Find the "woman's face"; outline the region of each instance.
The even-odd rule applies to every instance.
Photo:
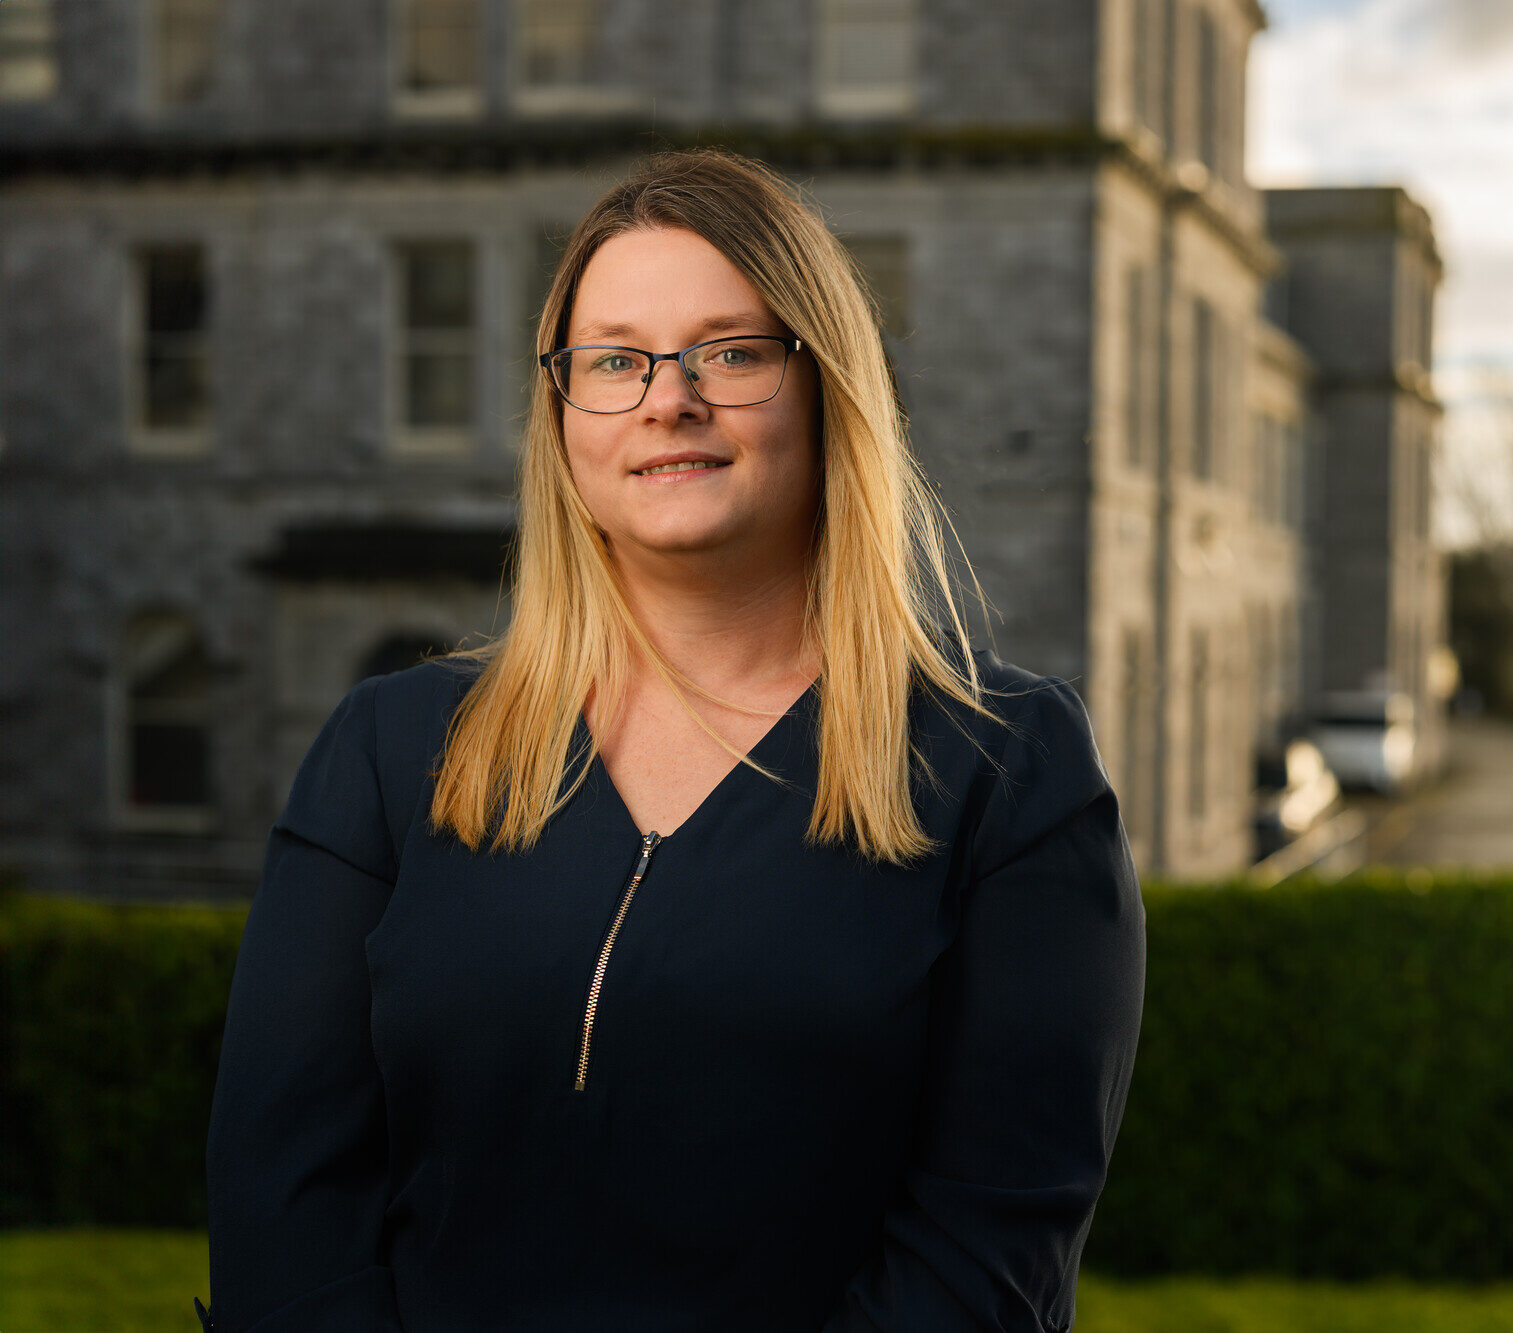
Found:
[[[579,492],[618,560],[644,564],[660,555],[710,554],[743,568],[779,571],[807,554],[818,504],[819,474],[816,371],[806,351],[790,355],[781,388],[768,402],[745,406],[710,406],[696,395],[675,361],[658,362],[641,405],[623,413],[596,415],[562,404],[568,461]],[[679,229],[636,229],[602,243],[582,274],[569,322],[568,345],[610,343],[661,353],[674,351],[726,334],[789,334],[746,279],[716,248],[692,232]],[[683,455],[717,461],[721,466],[645,476],[640,470]]]

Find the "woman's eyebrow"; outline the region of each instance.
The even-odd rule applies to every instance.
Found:
[[[773,322],[771,316],[749,312],[739,312],[734,314],[715,316],[704,322],[700,329],[705,333],[713,333],[743,330],[754,332],[765,331]],[[582,327],[577,336],[581,339],[619,339],[634,336],[634,326],[622,323],[592,323]]]

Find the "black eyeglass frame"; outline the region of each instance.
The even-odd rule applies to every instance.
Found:
[[[777,396],[786,380],[786,368],[789,356],[803,349],[803,341],[795,337],[757,334],[731,334],[724,337],[706,340],[677,352],[655,353],[645,349],[616,345],[588,344],[561,348],[542,354],[538,360],[554,390],[564,402],[578,410],[597,415],[612,415],[634,410],[642,403],[659,362],[676,361],[688,385],[700,399],[710,406],[752,406],[769,401]],[[778,341],[784,347],[785,357],[778,384],[772,393],[765,398],[742,404],[713,404],[698,391],[696,373],[690,373],[685,358],[692,352],[706,346],[735,341],[758,340]],[[584,408],[573,402],[561,388],[552,367],[553,359],[578,350],[610,350],[636,353],[649,359],[648,370],[642,377],[643,389],[637,401],[625,408],[608,411]]]

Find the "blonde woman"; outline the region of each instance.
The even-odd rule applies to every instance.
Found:
[[[955,601],[935,502],[910,457],[870,299],[819,215],[760,163],[706,150],[660,156],[600,198],[569,239],[539,323],[540,374],[525,435],[513,620],[498,642],[356,684],[317,736],[272,833],[232,987],[208,1146],[212,1327],[225,1333],[537,1331],[556,1333],[919,1333],[1070,1328],[1079,1260],[1127,1098],[1143,1001],[1144,910],[1111,785],[1076,692],[970,646]]]

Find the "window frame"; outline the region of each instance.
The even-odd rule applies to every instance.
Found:
[[[851,259],[861,271],[871,292],[877,299],[881,316],[881,331],[886,339],[896,342],[908,338],[915,326],[911,323],[913,287],[913,239],[907,231],[843,233],[837,237]],[[898,277],[897,291],[890,291],[878,282],[878,273],[885,271],[875,263],[865,262],[870,247],[874,258],[884,249],[897,251],[887,257],[895,267],[889,275]]]
[[[206,85],[203,94],[192,99],[165,96],[162,25],[166,10],[173,5],[185,3],[185,0],[148,0],[140,6],[141,100],[147,111],[157,115],[194,112],[214,102],[223,59],[222,40],[225,18],[225,0],[189,0],[210,11],[205,55]]]
[[[537,16],[530,12],[533,4],[550,4],[553,0],[509,0],[510,32],[510,102],[513,113],[526,117],[616,116],[644,111],[654,104],[651,92],[623,82],[615,83],[589,76],[577,82],[541,84],[531,82],[528,75],[529,31]],[[596,7],[602,0],[584,0]]]
[[[44,89],[19,95],[6,93],[7,80],[0,76],[0,108],[8,109],[44,105],[56,100],[61,90],[62,72],[59,57],[58,26],[55,0],[4,0],[4,10],[0,14],[0,25],[16,24],[34,16],[38,22],[40,32],[29,48],[12,35],[8,42],[0,45],[0,69],[34,66],[45,70]],[[0,26],[0,34],[6,30]]]
[[[472,83],[433,89],[419,89],[406,86],[409,26],[406,21],[410,6],[421,0],[387,0],[390,103],[394,113],[404,118],[427,119],[473,119],[482,116],[486,106],[485,81],[485,60],[487,7],[478,0],[462,0],[471,4],[474,16],[476,57]]]
[[[113,827],[123,831],[191,836],[211,834],[219,828],[223,814],[215,793],[214,758],[215,754],[213,666],[203,630],[193,617],[173,608],[146,607],[124,618],[117,639],[119,650],[104,685],[104,708],[108,820]],[[130,800],[132,776],[135,761],[134,736],[138,715],[133,702],[133,681],[129,678],[128,641],[133,625],[142,618],[165,612],[187,629],[192,646],[203,656],[207,671],[205,698],[198,703],[204,717],[198,720],[204,735],[207,800],[200,804],[137,805]]]
[[[905,58],[909,67],[897,84],[854,85],[840,82],[836,76],[836,57],[846,44],[846,24],[867,21],[859,0],[816,0],[813,10],[812,56],[812,93],[815,106],[821,115],[843,118],[887,117],[908,115],[919,108],[920,6],[917,0],[890,0],[901,12],[899,21],[906,27]]]
[[[389,237],[386,244],[385,327],[386,437],[394,457],[419,460],[472,458],[478,446],[481,433],[480,390],[480,340],[482,332],[482,241],[471,233],[405,233]],[[413,347],[406,303],[407,254],[422,246],[451,244],[465,246],[470,259],[470,324],[466,330],[431,330],[424,333],[438,335],[438,350],[447,351],[443,340],[449,335],[465,341],[469,361],[469,420],[466,426],[416,426],[409,421],[408,364]]]
[[[215,292],[212,249],[201,236],[151,236],[137,239],[130,245],[127,258],[126,297],[122,304],[125,325],[122,341],[125,363],[123,379],[125,431],[129,452],[143,458],[199,458],[209,454],[215,434],[216,406],[216,370],[214,350]],[[155,425],[146,420],[148,402],[147,361],[153,335],[147,324],[150,308],[148,285],[148,257],[152,251],[194,247],[199,253],[203,288],[203,317],[198,335],[205,364],[203,420],[188,426]]]

